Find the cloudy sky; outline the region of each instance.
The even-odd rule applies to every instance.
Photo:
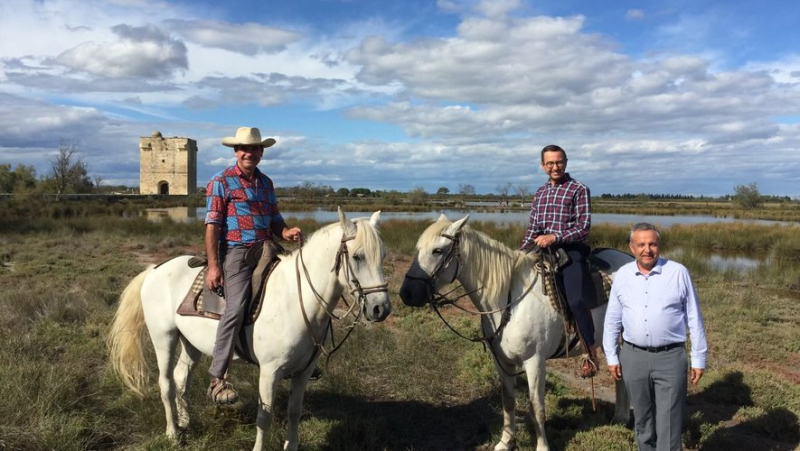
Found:
[[[434,191],[443,186],[455,193],[462,184],[472,184],[479,193],[491,193],[507,183],[534,188],[545,181],[538,164],[541,147],[555,143],[568,150],[570,174],[591,186],[593,195],[631,193],[718,195],[732,193],[735,186],[756,182],[761,193],[800,197],[800,4],[783,0],[616,0],[484,0],[294,0],[290,1],[198,0],[1,0],[0,5],[0,163],[35,165],[38,176],[49,173],[48,159],[62,140],[76,145],[93,174],[110,184],[138,185],[138,139],[158,129],[165,136],[189,137],[198,141],[198,180],[202,185],[213,174],[234,161],[232,151],[219,143],[239,126],[256,126],[278,140],[260,166],[280,186],[295,186],[305,182],[335,187]]]

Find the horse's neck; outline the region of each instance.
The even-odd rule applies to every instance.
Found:
[[[510,266],[514,262],[508,261],[509,257],[497,245],[485,246],[485,242],[481,241],[477,233],[473,231],[473,243],[462,250],[461,261],[462,268],[457,278],[467,292],[474,305],[482,311],[494,311],[506,305],[507,298],[499,295],[507,292],[510,285],[510,280],[498,280],[494,271],[498,269],[491,267],[498,262]],[[491,238],[484,238],[491,244],[497,244],[491,242]],[[506,287],[498,286],[499,282]]]
[[[292,283],[292,292],[296,291],[299,277],[301,297],[306,315],[310,321],[317,323],[327,323],[327,319],[335,308],[342,294],[343,288],[336,273],[332,269],[337,258],[338,246],[326,246],[324,242],[311,241],[302,249],[297,251],[278,266],[284,271],[282,279],[285,283]],[[301,302],[297,297],[292,296],[290,302]]]

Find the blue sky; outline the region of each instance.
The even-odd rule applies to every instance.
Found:
[[[341,187],[407,191],[421,187],[428,192],[470,184],[480,193],[493,193],[506,184],[534,189],[546,180],[537,163],[541,147],[553,143],[567,149],[570,174],[590,186],[593,194],[652,193],[714,196],[733,193],[734,187],[755,182],[762,193],[800,198],[800,32],[800,3],[780,1],[637,1],[433,0],[429,1],[297,0],[291,2],[107,0],[0,0],[0,163],[33,165],[42,176],[62,139],[77,146],[91,173],[109,184],[138,185],[138,139],[154,132],[198,140],[198,183],[233,162],[233,153],[219,142],[240,126],[256,126],[279,143],[268,150],[260,167],[281,187],[308,183]]]

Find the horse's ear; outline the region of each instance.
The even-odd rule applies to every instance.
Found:
[[[380,223],[380,215],[381,211],[379,210],[372,214],[370,219],[369,222],[373,227],[377,229],[379,227]]]
[[[437,221],[449,221],[449,220],[444,213],[441,213]]]
[[[463,227],[467,222],[469,218],[469,214],[463,218],[453,223],[449,226],[447,228],[443,234],[448,234],[446,235],[454,236],[460,232]]]
[[[347,221],[346,217],[341,207],[342,206],[337,206],[337,211],[340,224],[342,228],[342,229],[346,229],[346,225]]]

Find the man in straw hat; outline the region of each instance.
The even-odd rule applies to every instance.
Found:
[[[262,140],[259,128],[239,127],[235,136],[223,138],[222,144],[235,150],[236,164],[214,175],[207,186],[207,204],[205,246],[208,257],[208,268],[205,284],[211,291],[224,288],[226,307],[220,318],[209,371],[211,378],[208,394],[216,404],[230,404],[236,402],[238,395],[226,378],[226,372],[234,351],[235,338],[244,318],[244,304],[251,295],[251,278],[255,267],[245,261],[245,255],[248,249],[257,243],[278,236],[288,241],[297,242],[301,240],[301,231],[297,226],[289,229],[279,211],[272,180],[257,168],[265,149],[275,144],[275,139],[270,138]]]

